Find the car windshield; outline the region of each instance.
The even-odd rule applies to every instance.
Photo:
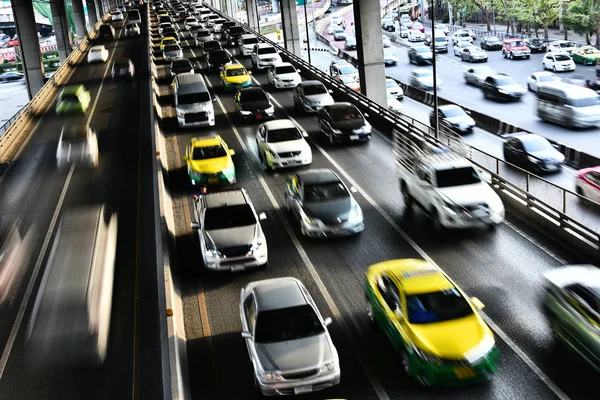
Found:
[[[209,42],[205,42],[204,47],[206,49],[219,48],[221,47],[220,42],[216,41],[207,41]]]
[[[554,75],[542,75],[538,77],[538,81],[543,82],[548,82],[557,81],[561,81],[559,80],[561,79]]]
[[[263,47],[258,49],[258,54],[273,54],[277,53],[275,48],[273,47]]]
[[[209,102],[210,100],[210,95],[206,92],[201,92],[199,93],[182,94],[178,96],[178,104],[182,105],[189,104],[202,103]]]
[[[302,135],[297,128],[287,128],[286,129],[270,130],[267,135],[267,143],[275,143],[295,140],[302,139]]]
[[[356,82],[356,80],[351,76],[341,76],[340,79],[342,82],[342,83],[346,84]]]
[[[63,141],[80,141],[85,140],[88,131],[86,127],[82,125],[67,125],[69,126],[64,126],[61,139]]]
[[[466,300],[456,288],[449,289],[436,292],[426,293],[406,296],[407,312],[407,316],[410,323],[417,324],[425,324],[442,322],[462,318],[474,313]]]
[[[244,32],[244,29],[242,27],[234,26],[229,29],[229,34],[239,34]]]
[[[486,67],[482,67],[480,68],[474,68],[473,70],[473,74],[482,75],[491,75],[493,72],[490,68]]]
[[[208,57],[211,62],[217,62],[224,61],[229,59],[228,54],[223,50],[218,50],[209,53]]]
[[[254,38],[245,38],[243,41],[244,45],[250,44],[254,44],[258,43],[258,39],[253,37]]]
[[[256,322],[256,328],[255,342],[260,343],[274,343],[301,339],[321,334],[325,331],[323,326],[314,310],[309,304],[294,307],[263,311],[259,313]]]
[[[327,93],[327,90],[324,85],[320,84],[315,84],[317,85],[308,85],[304,86],[304,94],[307,95],[314,95],[323,94]]]
[[[420,78],[433,76],[433,74],[431,71],[427,70],[424,70],[420,71],[414,71],[414,76]]]
[[[490,43],[499,43],[499,39],[495,37],[491,37],[487,39],[487,42]]]
[[[396,88],[399,86],[396,81],[390,80],[386,80],[386,88]]]
[[[466,38],[470,37],[469,33],[465,32],[460,32],[462,33],[457,33],[457,37],[462,38]]]
[[[241,92],[241,100],[245,102],[251,102],[264,100],[268,100],[268,99],[265,93],[262,89],[258,88],[257,89],[259,90],[245,90]]]
[[[436,172],[436,177],[437,187],[441,188],[475,184],[480,182],[480,177],[471,165],[467,167],[455,168],[450,169],[438,170]]]
[[[566,55],[554,55],[555,61],[569,61],[570,59],[570,57]]]
[[[335,30],[335,34],[344,33],[345,33],[345,30],[343,28],[339,28]]]
[[[248,74],[245,68],[231,68],[226,70],[226,76],[240,76]]]
[[[125,62],[115,62],[113,68],[116,69],[128,69],[129,67],[129,63]]]
[[[178,42],[174,39],[164,39],[163,42],[164,45],[168,45],[175,44]]]
[[[61,101],[64,102],[79,102],[79,98],[74,94],[63,94],[61,97]]]
[[[351,106],[352,107],[342,107],[344,108],[336,107],[331,109],[331,114],[332,120],[337,122],[350,121],[362,120],[362,116],[359,111],[355,107]]]
[[[574,45],[570,42],[561,42],[563,43],[558,43],[558,46],[562,48],[574,47],[572,46]]]
[[[179,60],[173,61],[172,65],[172,69],[179,69],[177,70],[186,69],[191,69],[192,67],[190,61],[187,59],[181,59]]]
[[[530,44],[538,45],[543,44],[543,40],[541,39],[537,39],[533,38],[535,39],[530,39]]]
[[[414,50],[418,53],[427,53],[432,51],[427,47],[419,47]]]
[[[445,37],[436,37],[435,40],[437,42],[445,42],[447,41]]]
[[[204,220],[204,228],[206,231],[226,229],[253,225],[258,224],[251,208],[248,204],[241,204],[239,205],[225,206],[212,208],[208,208],[205,213]]]
[[[498,87],[511,85],[515,84],[515,82],[512,78],[508,77],[502,77],[500,78],[496,78],[496,84]]]
[[[599,96],[590,96],[590,97],[571,99],[568,100],[568,104],[573,107],[578,107],[576,108],[585,107],[595,106],[599,105]]]
[[[323,183],[305,186],[305,202],[309,203],[314,202],[319,202],[342,199],[350,196],[343,184],[340,182],[329,182],[327,183]]]
[[[522,41],[519,40],[517,41],[510,42],[510,46],[513,47],[521,47],[525,45],[526,44]]]
[[[348,38],[346,42],[349,44],[356,44],[356,39],[354,38]]]
[[[347,65],[339,67],[340,72],[344,75],[351,74],[355,73],[356,71],[354,67],[350,65]]]
[[[198,30],[197,32],[197,36],[200,37],[209,37],[211,33],[207,30]]]
[[[540,136],[530,136],[521,141],[527,153],[542,151],[552,149],[552,145],[544,138]]]
[[[193,149],[192,160],[202,160],[223,157],[227,155],[226,150],[222,146],[218,145],[216,146],[210,146],[196,147]]]
[[[276,74],[283,74],[296,73],[296,69],[293,66],[289,65],[290,66],[286,66],[276,67]]]
[[[444,109],[443,111],[443,115],[444,113],[445,117],[449,118],[466,115],[465,111],[462,109],[458,107],[451,107],[453,108]]]
[[[384,51],[384,59],[386,58],[390,58],[394,57],[394,54],[392,52],[388,51]]]
[[[172,51],[177,51],[182,49],[178,46],[180,45],[172,44],[174,45],[166,45],[165,47],[165,51],[169,52]]]

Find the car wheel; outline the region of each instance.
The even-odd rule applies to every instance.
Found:
[[[581,196],[585,196],[584,195],[582,188],[579,186],[577,186],[576,189],[576,193]]]
[[[531,85],[528,83],[527,86],[528,90],[531,91],[532,91]]]
[[[406,208],[410,208],[412,205],[413,201],[413,197],[410,195],[406,182],[403,181],[401,185],[401,192],[403,200],[403,202]]]
[[[504,50],[502,50],[502,54],[503,58],[506,58],[506,54]]]
[[[369,317],[370,321],[374,323],[375,321],[374,313],[373,308],[371,301],[367,298],[365,300],[366,304],[366,308],[367,316]]]
[[[510,59],[513,60],[514,60],[514,55],[511,51],[510,53]]]
[[[330,146],[331,145],[333,145],[335,141],[334,142],[334,137],[333,133],[330,133],[328,136]]]
[[[432,214],[432,220],[433,226],[436,232],[441,233],[443,233],[444,229],[444,227],[441,222],[440,219],[439,212],[435,209],[434,209],[431,214]]]
[[[554,74],[555,73],[557,72],[556,67],[557,66],[553,66],[552,71],[553,69]]]

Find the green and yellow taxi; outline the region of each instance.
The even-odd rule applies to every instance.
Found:
[[[160,11],[157,15],[158,20],[159,18],[165,16],[163,17],[168,17],[169,15],[167,11]]]
[[[232,157],[235,153],[234,150],[229,148],[225,142],[218,134],[212,137],[197,137],[192,139],[187,147],[184,159],[187,163],[188,174],[193,185],[203,183],[209,185],[223,185],[234,184],[236,181],[236,175],[235,168]]]
[[[162,39],[160,43],[160,50],[163,51],[166,46],[169,45],[179,45],[179,43],[177,39],[171,36],[167,36]]]
[[[599,50],[592,46],[585,46],[578,48],[574,49],[571,53],[572,58],[575,63],[581,63],[584,65],[595,65],[600,59],[600,50]]]
[[[495,371],[499,355],[493,334],[478,312],[484,306],[477,298],[468,298],[439,268],[424,260],[412,259],[401,259],[382,262],[369,267],[366,276],[366,294],[367,310],[369,317],[381,327],[401,356],[402,365],[406,373],[425,386],[454,386],[472,382],[488,380]]]
[[[91,96],[88,90],[82,85],[71,85],[73,86],[68,86],[62,89],[58,96],[55,109],[57,115],[80,114],[85,114],[90,106],[91,100]]]
[[[237,90],[241,88],[251,87],[252,85],[251,72],[247,71],[245,67],[240,64],[232,64],[224,67],[221,71],[220,76],[223,88],[226,90]]]

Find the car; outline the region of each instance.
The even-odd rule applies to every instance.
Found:
[[[363,115],[357,107],[348,102],[338,102],[331,105],[325,106],[318,110],[318,121],[320,134],[327,139],[330,144],[338,142],[368,142],[371,138],[372,127],[366,119],[367,115]]]
[[[343,20],[341,16],[336,14],[331,17],[330,23],[328,27],[328,35],[332,35],[338,27],[338,26],[345,25],[345,21]]]
[[[310,147],[305,138],[309,136],[307,133],[299,129],[290,119],[279,119],[262,123],[258,128],[256,134],[256,140],[259,158],[265,169],[270,170],[308,165],[312,163],[312,152]]]
[[[384,48],[386,48],[391,47],[391,42],[390,38],[385,35],[382,35],[382,43]]]
[[[163,51],[166,45],[179,45],[179,44],[178,40],[175,37],[169,36],[162,38],[159,47],[162,52]]]
[[[350,37],[347,37],[344,45],[344,49],[349,50],[356,50],[357,44],[356,37],[352,36],[348,36]]]
[[[273,45],[266,43],[258,43],[254,45],[254,48],[251,55],[252,66],[256,70],[260,70],[269,68],[282,62],[282,60],[276,49]]]
[[[395,96],[387,92],[387,96],[386,100],[387,102],[388,110],[393,111],[398,113],[402,113],[403,109],[402,105]]]
[[[236,113],[242,121],[253,120],[259,120],[272,119],[274,115],[274,107],[266,93],[263,89],[259,87],[247,88],[239,90],[234,97],[234,102]]]
[[[245,31],[243,27],[239,26],[233,26],[229,28],[224,32],[222,39],[226,41],[227,45],[230,47],[236,47],[238,46],[238,42],[241,36],[245,34]]]
[[[443,24],[436,24],[435,27],[436,30],[444,33],[444,35],[448,35],[449,31],[449,29],[447,25]]]
[[[489,75],[480,85],[484,98],[499,101],[505,100],[508,101],[519,101],[526,92],[526,89],[509,76],[504,74]]]
[[[223,89],[227,91],[228,90],[237,90],[241,88],[251,87],[252,85],[251,72],[247,71],[245,67],[241,64],[237,63],[233,64],[224,66],[220,72],[220,77]]]
[[[331,95],[332,91],[327,89],[322,82],[316,80],[302,81],[294,90],[293,96],[294,106],[296,111],[302,110],[307,113],[315,113],[320,108],[324,106],[333,104],[334,102],[333,98]]]
[[[398,58],[389,50],[384,50],[384,62],[385,66],[389,66],[396,65],[398,61]]]
[[[399,100],[403,100],[404,94],[403,90],[394,79],[390,78],[386,78],[386,88],[387,94],[394,97]]]
[[[405,26],[401,26],[399,32],[397,32],[397,34],[400,38],[404,39],[408,39],[410,30]]]
[[[57,115],[76,114],[80,113],[85,114],[90,106],[91,100],[91,96],[88,90],[82,85],[70,85],[72,86],[67,86],[62,89],[57,98],[56,106],[55,110]]]
[[[101,45],[95,45],[97,46],[92,46],[89,50],[87,56],[87,62],[90,63],[102,62],[106,62],[109,57],[109,53],[105,46]]]
[[[462,61],[477,62],[488,62],[488,56],[487,52],[475,46],[471,46],[462,49],[460,56]]]
[[[127,23],[129,24],[125,25],[124,32],[126,37],[135,37],[140,36],[140,28],[138,24],[136,23]]]
[[[415,46],[417,47],[412,47],[408,49],[408,53],[409,63],[417,65],[427,64],[431,64],[433,59],[433,54],[430,48],[426,46]]]
[[[448,51],[448,41],[446,36],[442,34],[438,35],[436,32],[435,39],[435,46],[432,42],[431,36],[427,35],[424,44],[425,42],[425,45],[430,47],[433,52],[434,48],[436,53],[447,53]]]
[[[488,51],[493,50],[502,50],[502,42],[495,36],[489,36],[485,37],[482,37],[480,41],[480,45],[481,49]]]
[[[576,171],[576,193],[598,203],[600,203],[600,167],[596,166],[596,167],[587,168]]]
[[[69,167],[73,164],[93,168],[98,166],[99,160],[99,154],[97,134],[89,125],[83,123],[63,124],[59,138],[56,155],[57,168],[61,170]]]
[[[163,22],[158,25],[158,31],[161,36],[162,34],[164,29],[168,27],[171,28],[173,28],[173,24],[170,22]]]
[[[394,32],[395,28],[394,24],[394,20],[391,15],[385,15],[381,21],[383,31]]]
[[[424,33],[425,29],[425,27],[420,22],[416,21],[414,22],[413,22],[410,28],[412,30],[417,30],[421,32],[422,33]]]
[[[360,92],[360,83],[358,79],[352,75],[339,75],[334,79],[340,83],[351,89],[355,91]]]
[[[548,46],[548,52],[565,52],[569,53],[577,48],[577,47],[576,43],[570,41],[562,40],[558,40],[551,42]]]
[[[344,28],[340,26],[337,26],[333,34],[333,37],[335,41],[339,41],[347,39],[346,38],[346,33]]]
[[[124,78],[133,79],[135,75],[135,69],[133,64],[130,59],[123,59],[125,60],[113,62],[111,71],[111,75],[114,80]]]
[[[141,18],[140,14],[138,10],[133,10],[129,12],[127,18],[128,23],[132,23],[141,24]]]
[[[484,66],[478,66],[476,67],[472,67],[466,70],[463,74],[466,83],[472,85],[479,87],[484,80],[489,76],[496,74],[491,68]]]
[[[400,17],[400,22],[402,26],[407,26],[407,27],[411,25],[412,24],[411,17],[406,14],[405,14]]]
[[[191,30],[192,27],[200,25],[197,19],[193,16],[189,16],[187,17],[186,17],[184,21],[183,20],[184,25],[187,30]]]
[[[571,52],[571,56],[574,62],[580,63],[584,65],[596,65],[600,59],[600,50],[599,50],[592,46],[584,46],[575,49]]]
[[[175,28],[171,26],[172,27],[167,27],[163,28],[161,35],[162,38],[167,37],[171,37],[178,38],[179,36],[179,35]]]
[[[424,41],[425,37],[425,35],[419,30],[414,29],[410,29],[408,33],[408,42]]]
[[[17,81],[24,80],[24,73],[14,72],[10,71],[12,72],[7,72],[0,74],[0,82],[6,83],[7,82]]]
[[[560,71],[574,71],[576,67],[574,62],[567,52],[555,52],[549,52],[545,54],[542,61],[543,63],[543,69],[545,70],[549,69],[556,73]]]
[[[124,14],[127,13],[127,9],[126,9],[125,5],[117,5],[116,7],[116,11],[117,11]]]
[[[533,53],[544,53],[548,50],[546,44],[543,39],[539,38],[532,38],[530,39],[525,39],[525,43],[529,48],[532,54]]]
[[[242,333],[253,368],[254,380],[259,391],[267,396],[300,394],[325,389],[339,384],[341,375],[338,354],[327,328],[332,322],[331,318],[323,318],[306,288],[297,278],[283,277],[251,282],[241,289],[239,309],[242,326]]]
[[[409,85],[421,90],[428,91],[433,90],[434,86],[434,76],[432,71],[428,69],[420,68],[418,69],[412,70],[409,79]],[[436,76],[437,90],[439,90],[443,82],[441,77]]]
[[[469,34],[469,35],[472,39],[474,42],[476,39],[476,34],[470,29],[463,29],[462,31],[468,34]]]
[[[232,157],[236,153],[232,148],[231,150],[219,134],[207,137],[198,137],[192,138],[186,148],[184,159],[187,165],[187,172],[192,185],[202,184],[209,185],[231,185],[236,183],[236,172]]]
[[[24,221],[22,217],[10,216],[5,215],[3,218],[3,224],[0,224],[0,304],[4,305],[12,300],[18,288],[18,283],[22,278],[28,264],[31,259],[31,249],[33,237],[37,228],[33,225],[28,226]],[[5,225],[5,229],[1,228]]]
[[[291,63],[283,62],[269,68],[267,75],[269,81],[271,85],[277,89],[284,88],[295,88],[302,80],[300,76],[300,70],[296,69]]]
[[[502,54],[504,58],[509,58],[512,60],[516,58],[523,58],[530,59],[531,52],[529,48],[524,41],[525,40],[514,38],[509,38],[503,40]]]
[[[509,163],[526,168],[536,173],[553,172],[560,171],[566,157],[561,153],[545,138],[539,135],[533,134],[526,134],[513,137],[506,140],[503,145],[503,150],[504,160]]]
[[[251,200],[244,188],[235,190],[221,191],[196,196],[193,200],[194,221],[191,225],[198,233],[204,266],[211,271],[242,271],[254,268],[266,267],[268,262],[268,253],[267,242],[260,223],[260,221],[267,219],[264,213],[257,215]]]
[[[476,123],[465,110],[458,106],[453,104],[446,105],[442,105],[438,106],[438,122],[441,126],[443,121],[447,127],[456,133],[461,134],[465,134],[472,133]],[[430,126],[435,127],[435,114],[433,110],[430,114]]]
[[[104,23],[100,25],[98,32],[97,40],[112,40],[116,38],[116,34],[115,30],[113,26],[107,23]]]
[[[124,17],[122,12],[116,11],[112,12],[111,13],[111,21],[114,22],[120,21],[124,21]]]
[[[219,40],[211,40],[210,41],[206,41],[202,42],[201,47],[202,45],[202,54],[205,59],[207,58],[209,53],[213,51],[216,51],[223,50],[223,48]]]
[[[240,55],[245,56],[250,56],[253,50],[255,44],[259,43],[258,39],[255,35],[249,34],[245,34],[240,36],[238,40],[239,46],[239,51]]]
[[[367,316],[382,329],[400,356],[402,366],[406,374],[425,386],[455,385],[480,381],[486,382],[497,369],[500,353],[493,334],[478,311],[485,307],[478,298],[470,298],[438,267],[425,260],[413,259],[399,259],[385,261],[369,266],[366,273],[365,293]]]
[[[225,50],[216,50],[208,53],[206,58],[207,62],[207,69],[210,71],[219,71],[227,66],[227,65],[231,65],[232,61],[231,56],[229,52]]]
[[[198,29],[195,33],[194,40],[195,38],[195,44],[197,47],[201,47],[204,43],[211,41],[215,41],[215,39],[213,35],[209,30],[205,29]]]
[[[553,73],[544,71],[539,72],[535,72],[530,75],[527,80],[527,88],[531,91],[537,93],[539,88],[542,86],[553,83],[560,82],[560,78]]]
[[[189,73],[194,74],[195,72],[190,60],[186,58],[176,60],[172,61],[170,65],[169,70],[171,77],[174,77],[179,74],[185,73]]]
[[[462,41],[453,46],[453,51],[455,56],[461,57],[462,50],[466,48],[473,47],[472,43],[468,41]]]
[[[163,59],[167,61],[170,61],[183,58],[183,52],[181,46],[177,44],[169,44],[164,47],[164,48],[162,52],[163,54]]]
[[[455,46],[460,42],[468,42],[472,44],[473,40],[469,33],[464,31],[458,31],[453,34],[452,39],[454,47]]]
[[[358,72],[356,68],[344,60],[339,60],[345,62],[339,62],[333,61],[330,65],[329,71],[331,76],[334,77],[342,75],[350,75],[358,79]]]

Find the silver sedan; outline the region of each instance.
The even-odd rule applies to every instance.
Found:
[[[472,85],[479,87],[481,83],[489,76],[496,74],[491,68],[484,66],[480,67],[473,67],[466,70],[463,75],[466,83]]]

